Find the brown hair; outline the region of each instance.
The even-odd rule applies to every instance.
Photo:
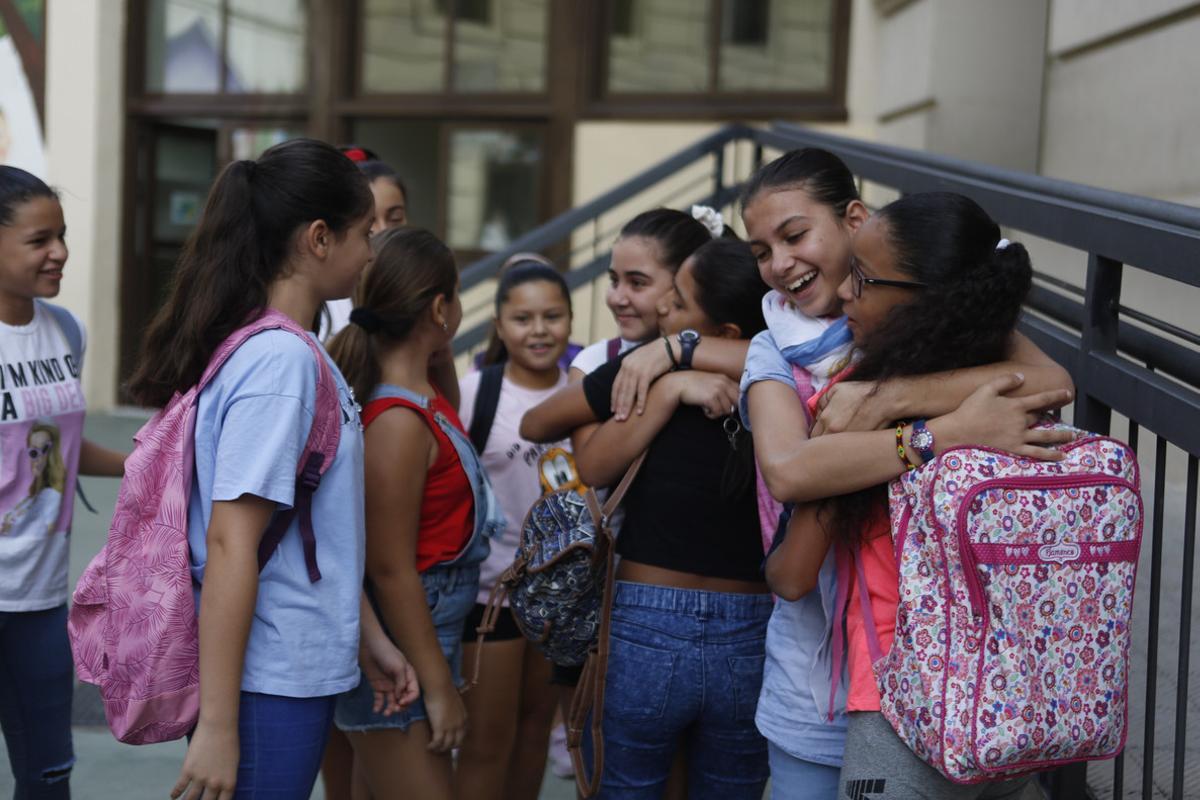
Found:
[[[201,216],[178,261],[166,302],[155,316],[146,333],[139,362],[127,388],[134,401],[149,406],[164,406],[176,392],[184,392],[198,382],[214,351],[234,330],[254,319],[266,308],[270,285],[285,274],[289,247],[298,229],[322,219],[337,237],[352,224],[366,217],[374,203],[367,181],[355,164],[325,142],[299,138],[268,148],[257,161],[234,161],[224,168],[214,183]]]
[[[357,396],[365,401],[381,381],[377,349],[381,341],[403,342],[412,332],[421,316],[439,295],[452,298],[457,289],[458,275],[453,256],[448,247],[430,232],[419,228],[399,227],[381,232],[371,239],[375,257],[364,273],[355,292],[351,324],[338,333],[328,345],[328,350]]]

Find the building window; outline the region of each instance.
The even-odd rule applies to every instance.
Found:
[[[513,93],[540,94],[546,91],[546,65],[549,0],[365,0],[361,20],[360,90],[365,94]]]
[[[352,140],[375,151],[403,177],[408,191],[409,223],[437,231],[456,252],[467,257],[501,249],[545,219],[545,125],[533,123],[485,124],[473,122],[362,119],[354,122]]]
[[[844,0],[609,0],[603,6],[605,14],[597,108],[613,106],[627,113],[639,105],[659,111],[682,106],[740,109],[756,105],[768,110],[785,106],[803,112],[807,107],[837,110],[843,105],[845,60],[848,35],[848,2]]]
[[[146,5],[145,30],[146,39],[144,87],[148,94],[295,94],[303,91],[307,81],[307,3],[303,0],[149,0]]]

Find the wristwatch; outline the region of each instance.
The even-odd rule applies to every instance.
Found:
[[[678,341],[680,348],[679,365],[679,369],[684,370],[691,369],[694,351],[701,338],[700,334],[695,329],[685,329],[678,334]]]
[[[910,437],[910,445],[913,450],[918,453],[925,464],[935,459],[934,446],[934,436],[932,431],[928,428],[924,419],[918,419],[912,423],[912,433]]]

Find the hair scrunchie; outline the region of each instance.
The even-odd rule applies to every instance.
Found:
[[[363,329],[366,333],[371,334],[379,332],[383,327],[383,320],[375,312],[370,309],[362,307],[356,307],[351,312],[349,319],[351,323],[356,325]]]
[[[725,226],[722,214],[712,207],[703,205],[693,205],[691,208],[691,216],[703,225],[708,231],[711,237],[715,239],[720,238],[723,234]]]

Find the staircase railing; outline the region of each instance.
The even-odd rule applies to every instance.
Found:
[[[1078,251],[1075,282],[1039,272],[1021,324],[1027,334],[1074,375],[1077,395],[1072,420],[1080,427],[1121,436],[1139,451],[1146,481],[1149,530],[1141,558],[1141,577],[1136,594],[1129,730],[1125,752],[1111,761],[1062,768],[1045,779],[1055,800],[1091,797],[1190,797],[1200,795],[1200,773],[1187,757],[1188,728],[1200,723],[1200,698],[1190,695],[1194,645],[1191,636],[1200,455],[1200,314],[1176,325],[1121,303],[1125,264],[1200,298],[1200,209],[936,155],[836,136],[784,123],[766,129],[732,125],[715,132],[599,196],[517,239],[509,248],[465,267],[462,276],[465,289],[494,278],[501,263],[513,252],[568,247],[570,254],[567,281],[575,289],[604,275],[615,228],[599,236],[599,218],[644,197],[644,208],[665,204],[683,208],[695,201],[729,210],[743,181],[772,152],[807,146],[822,147],[840,156],[868,187],[890,192],[955,191],[975,198],[1002,226]],[[486,320],[461,333],[455,344],[460,351],[477,346],[488,333]],[[711,171],[684,187],[667,190],[673,178],[700,165]]]

